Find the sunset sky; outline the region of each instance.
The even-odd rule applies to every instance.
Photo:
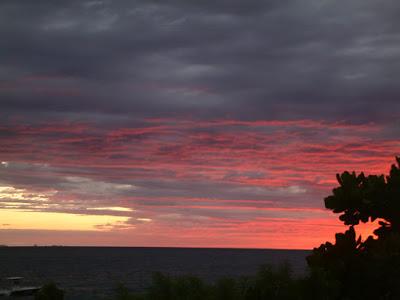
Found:
[[[0,244],[17,245],[74,245],[300,248],[307,249],[334,238],[334,234],[344,228],[334,215],[324,209],[323,200],[336,185],[335,174],[346,170],[369,173],[388,173],[395,156],[400,154],[400,29],[398,0],[357,0],[343,1],[324,0],[216,1],[106,1],[29,1],[1,0],[0,5]]]

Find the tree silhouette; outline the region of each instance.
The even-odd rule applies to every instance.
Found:
[[[49,283],[45,285],[44,285],[35,296],[34,300],[63,300],[64,298],[64,291],[58,288],[56,284],[54,283]]]
[[[332,191],[332,195],[325,198],[325,207],[340,215],[339,219],[348,227],[347,231],[335,234],[335,243],[327,242],[314,249],[312,254],[306,258],[311,271],[306,276],[298,278],[291,275],[290,268],[284,266],[280,268],[264,267],[254,276],[250,277],[221,279],[213,285],[191,276],[172,277],[156,273],[151,285],[143,295],[133,295],[125,288],[117,289],[117,299],[136,300],[140,299],[157,300],[262,300],[267,299],[286,300],[362,300],[374,299],[389,300],[400,299],[400,158],[396,157],[397,164],[392,166],[389,175],[368,175],[345,172],[337,176],[339,186]],[[360,222],[366,223],[379,220],[379,227],[374,231],[376,237],[369,236],[364,242],[357,234],[355,228]]]
[[[338,283],[338,297],[329,299],[400,299],[400,158],[396,157],[397,165],[392,165],[389,176],[373,175],[365,176],[364,173],[359,174],[346,172],[336,176],[340,187],[333,189],[333,194],[325,198],[325,207],[340,215],[339,218],[345,225],[349,225],[349,229],[344,233],[337,233],[335,244],[327,242],[314,250],[307,260],[312,272],[325,272],[327,279]],[[372,222],[379,219],[379,227],[374,232],[377,238],[370,236],[364,241],[356,233],[354,226],[360,223]]]

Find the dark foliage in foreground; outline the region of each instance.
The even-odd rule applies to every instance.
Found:
[[[63,300],[64,298],[64,291],[58,288],[55,283],[48,283],[43,286],[38,292],[35,296],[35,300]]]
[[[333,194],[325,198],[325,207],[340,215],[339,219],[350,227],[343,233],[337,233],[335,244],[327,242],[316,248],[307,259],[309,270],[308,274],[301,278],[296,278],[291,275],[290,268],[286,265],[276,268],[263,266],[255,276],[237,279],[225,278],[213,284],[207,284],[195,277],[171,277],[160,274],[155,274],[151,285],[147,291],[140,295],[134,295],[120,285],[116,296],[117,300],[230,300],[300,299],[331,300],[400,299],[400,158],[396,158],[397,164],[392,166],[389,176],[365,175],[346,172],[336,176],[340,186],[333,190]],[[354,226],[361,222],[366,223],[379,220],[379,227],[375,231],[376,238],[370,237],[363,241],[356,233]]]
[[[389,176],[366,175],[345,172],[337,177],[340,186],[333,190],[333,194],[325,199],[325,207],[341,214],[339,218],[345,225],[349,225],[349,229],[344,233],[336,233],[336,243],[332,244],[328,242],[313,250],[313,254],[307,258],[311,271],[322,270],[326,275],[327,280],[338,283],[336,290],[338,297],[333,299],[400,299],[400,158],[397,158],[397,165],[392,165]],[[377,238],[369,237],[364,241],[357,237],[354,226],[361,222],[365,223],[379,219],[379,226],[374,232]]]
[[[301,294],[302,284],[302,280],[292,278],[290,269],[287,264],[276,268],[268,266],[262,266],[256,276],[252,277],[243,277],[239,279],[227,278],[223,278],[213,284],[208,284],[196,277],[188,276],[172,277],[158,273],[154,273],[152,283],[146,292],[140,295],[130,294],[126,288],[119,286],[116,295],[116,300],[211,300],[227,299],[225,300],[278,299],[302,299],[296,296]]]

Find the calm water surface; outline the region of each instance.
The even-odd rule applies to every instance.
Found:
[[[311,252],[300,250],[219,249],[158,248],[125,248],[93,247],[1,247],[0,252],[0,277],[17,276],[23,276],[31,283],[43,283],[51,280],[55,282],[67,291],[68,299],[95,299],[110,293],[118,282],[122,282],[133,290],[141,290],[149,284],[152,273],[157,271],[174,275],[190,274],[198,276],[210,282],[225,276],[235,277],[254,274],[261,264],[278,264],[286,261],[290,263],[295,273],[300,274],[304,272],[306,267],[305,257]]]

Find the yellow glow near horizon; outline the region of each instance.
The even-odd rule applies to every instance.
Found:
[[[122,207],[112,206],[114,207],[99,207],[87,208],[87,210],[98,210],[111,211],[126,212],[130,212],[134,211],[134,210],[130,208]]]
[[[15,229],[25,229],[48,230],[67,230],[90,231],[101,231],[101,226],[106,225],[110,227],[126,222],[129,218],[128,217],[96,215],[80,215],[64,213],[28,211],[8,209],[0,209],[0,218],[2,226],[0,224],[0,228]]]
[[[146,222],[150,222],[153,220],[150,218],[137,218],[138,221]]]

